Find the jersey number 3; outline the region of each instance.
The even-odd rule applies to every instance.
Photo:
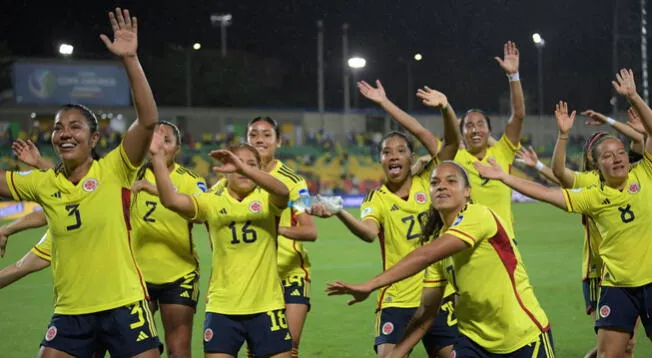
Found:
[[[82,225],[80,213],[78,207],[79,209],[79,204],[70,204],[65,206],[65,208],[68,213],[68,216],[74,216],[75,219],[75,223],[71,225],[65,226],[68,231],[79,229]]]

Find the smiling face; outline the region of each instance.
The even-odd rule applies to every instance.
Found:
[[[491,133],[488,122],[483,114],[479,112],[469,112],[463,120],[462,127],[462,133],[467,149],[472,153],[477,153],[487,148],[488,144],[488,140]]]
[[[431,175],[430,188],[430,193],[433,207],[437,210],[444,213],[453,210],[457,210],[469,201],[471,188],[461,168],[452,163],[444,162],[434,169]]]
[[[399,184],[405,181],[410,174],[410,168],[412,164],[412,152],[406,139],[398,135],[392,135],[383,140],[381,144],[381,164],[387,181],[394,184]]]
[[[249,125],[247,133],[247,142],[259,152],[261,157],[267,161],[275,156],[275,151],[281,144],[281,140],[277,136],[274,126],[265,120],[259,120]]]
[[[620,183],[627,179],[630,167],[628,152],[626,150],[623,142],[615,138],[607,138],[598,143],[595,149],[595,157],[598,169],[604,179],[608,184],[615,183]]]
[[[79,109],[73,108],[66,108],[58,112],[55,118],[51,139],[54,150],[57,152],[64,164],[71,164],[83,162],[91,156],[91,152],[98,142],[100,137],[99,132],[92,130],[89,121]]]
[[[230,173],[226,175],[229,188],[242,197],[246,196],[254,189],[256,185],[252,180],[247,177],[237,173]],[[244,164],[253,168],[260,169],[260,162],[254,153],[255,149],[246,147],[240,147],[232,151]]]

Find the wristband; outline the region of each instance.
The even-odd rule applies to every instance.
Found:
[[[518,72],[511,74],[507,74],[507,76],[510,82],[519,81],[520,81],[520,79],[519,72]]]
[[[535,166],[535,168],[538,170],[536,171],[541,171],[545,166],[542,162],[538,160]]]
[[[617,121],[610,117],[607,117],[606,122],[608,124],[612,126],[617,122]]]

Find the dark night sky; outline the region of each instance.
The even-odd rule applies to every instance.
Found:
[[[531,41],[532,32],[540,32],[544,38],[545,108],[552,108],[555,99],[567,99],[575,109],[589,107],[608,112],[612,71],[612,31],[614,0],[550,0],[546,1],[468,0],[447,1],[363,0],[288,0],[276,1],[228,0],[146,1],[120,1],[140,18],[140,51],[160,51],[164,42],[181,44],[199,41],[205,46],[219,47],[219,29],[211,27],[208,17],[212,12],[231,12],[235,21],[228,30],[230,47],[280,59],[290,68],[290,90],[316,93],[316,20],[324,18],[326,33],[326,76],[327,108],[341,109],[341,23],[350,23],[350,53],[360,53],[369,60],[361,78],[383,80],[389,95],[403,106],[406,100],[406,64],[399,61],[399,57],[410,57],[417,51],[423,54],[424,60],[414,66],[415,87],[426,84],[444,91],[459,111],[469,107],[481,107],[493,113],[501,110],[499,98],[507,94],[507,81],[492,57],[502,55],[502,45],[507,39],[516,41],[521,51],[521,78],[533,107],[536,103],[537,53]],[[97,34],[110,30],[105,13],[117,3],[103,0],[35,2],[9,0],[0,15],[1,39],[5,39],[14,55],[54,56],[57,44],[62,40],[73,42],[76,50],[91,53],[106,53]],[[621,43],[622,58],[619,66],[631,66],[640,73],[640,43],[634,38]],[[639,20],[635,11],[634,18],[621,20],[622,31],[635,31]],[[639,1],[629,0],[621,3],[636,10]]]

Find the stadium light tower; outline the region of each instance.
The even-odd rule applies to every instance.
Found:
[[[544,99],[543,84],[543,65],[542,61],[543,49],[545,46],[545,41],[539,33],[534,33],[532,36],[533,43],[537,49],[538,55],[538,91],[539,113],[539,120],[542,120],[543,114]]]
[[[356,110],[359,106],[359,92],[357,88],[358,76],[358,72],[366,66],[366,59],[358,56],[350,57],[347,62],[348,66],[351,70],[353,79],[354,87],[354,104],[353,106]]]
[[[210,16],[210,20],[213,26],[219,26],[221,31],[221,53],[222,57],[226,57],[227,49],[227,33],[226,28],[231,25],[232,19],[232,14],[213,14]]]
[[[66,43],[61,43],[58,50],[60,55],[67,56],[73,55],[72,54],[74,50],[74,46],[71,45]]]
[[[194,43],[192,47],[195,51],[200,50],[201,48],[201,44],[199,43]]]

